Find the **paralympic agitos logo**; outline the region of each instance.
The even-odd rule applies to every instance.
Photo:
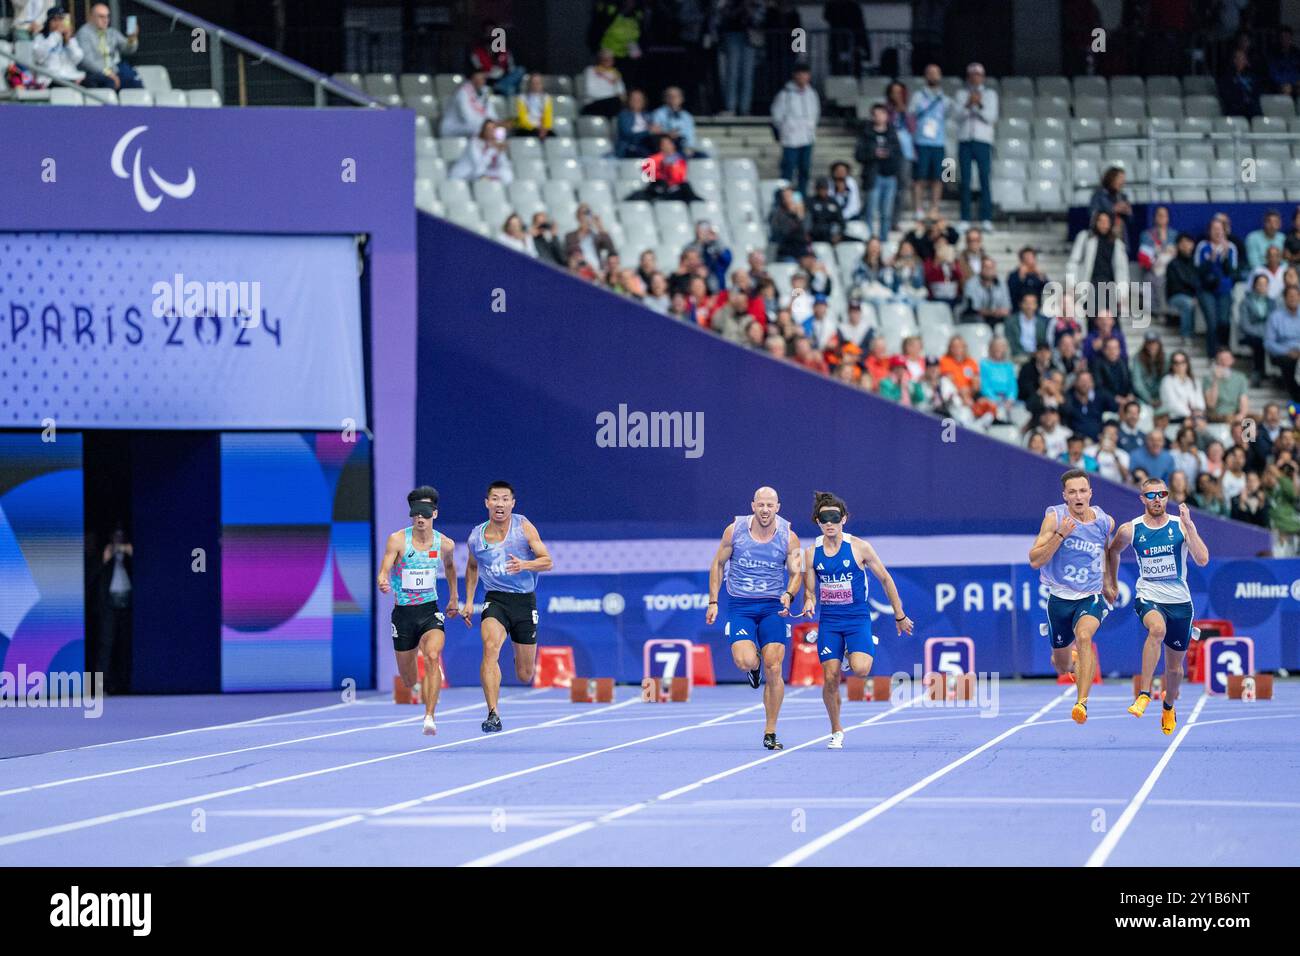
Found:
[[[142,174],[142,146],[136,145],[132,158],[129,172],[124,163],[127,150],[138,136],[147,130],[148,126],[140,125],[129,130],[117,141],[110,158],[110,167],[115,176],[122,179],[131,179],[136,200],[144,212],[151,213],[161,205],[164,194],[175,199],[186,199],[192,195],[196,187],[196,177],[192,167],[188,167],[185,179],[178,183],[169,181],[158,174],[152,166],[145,166]],[[160,192],[157,194],[151,193],[145,181],[145,175]]]

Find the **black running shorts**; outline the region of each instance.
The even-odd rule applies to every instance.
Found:
[[[395,651],[408,651],[416,649],[423,634],[431,630],[444,630],[444,615],[439,609],[437,601],[420,604],[394,605],[391,616],[392,638]]]
[[[517,644],[532,645],[537,643],[538,615],[535,592],[518,593],[490,590],[485,593],[485,599],[481,612],[482,618],[496,620],[500,622],[513,642]]]

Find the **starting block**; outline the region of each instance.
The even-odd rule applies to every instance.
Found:
[[[873,676],[866,678],[851,676],[847,679],[847,692],[849,701],[871,701],[888,702],[891,697],[891,682],[889,676]]]
[[[936,671],[926,674],[923,679],[924,697],[930,701],[952,700],[976,700],[976,676],[973,672],[960,674]]]
[[[711,647],[707,644],[693,643],[690,648],[693,686],[716,686]]]
[[[1273,674],[1259,674],[1257,675],[1229,675],[1227,679],[1227,695],[1229,699],[1246,701],[1263,700],[1271,700],[1273,696]]]
[[[642,701],[662,703],[667,702],[688,702],[690,695],[690,679],[679,676],[661,679],[657,677],[648,677],[642,680]]]
[[[805,640],[792,641],[790,672],[788,682],[789,686],[820,686],[823,682],[823,672],[816,642],[816,629],[807,632],[813,635],[813,642],[809,643]]]
[[[1163,682],[1160,674],[1153,677],[1150,694],[1152,700],[1163,700]],[[1141,685],[1142,679],[1140,673],[1133,676],[1133,694],[1135,699],[1142,690]]]
[[[570,685],[570,701],[574,703],[612,703],[614,699],[614,678],[586,678],[574,677]]]
[[[534,688],[549,687],[567,688],[577,679],[573,646],[547,646],[538,648],[533,684]]]
[[[1100,685],[1103,683],[1101,675],[1101,667],[1099,659],[1099,654],[1095,639],[1092,643],[1094,672],[1093,685]],[[1074,683],[1074,680],[1068,675],[1058,675],[1057,684],[1060,685]],[[1078,652],[1076,648],[1072,647],[1072,660],[1075,664],[1077,669]]]

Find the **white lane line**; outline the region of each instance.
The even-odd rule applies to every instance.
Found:
[[[1194,725],[1209,698],[1208,694],[1201,694],[1187,722],[1175,736],[1119,818],[1085,862],[1085,867],[1100,867],[1104,865],[1127,830],[1181,743]]]
[[[763,703],[759,703],[695,724],[688,725],[638,739],[518,770],[361,813],[353,814],[334,820],[238,844],[186,858],[183,863],[189,865],[204,865],[344,827],[370,819],[446,798],[504,781],[692,730],[712,725],[732,716],[762,707]],[[639,698],[633,698],[605,709],[612,710],[629,704],[641,702]]]
[[[494,739],[526,731],[547,728],[592,714],[614,709],[639,701],[637,697],[625,702],[546,721],[540,724],[528,725],[503,731],[366,759],[180,799],[16,833],[0,836],[0,847],[11,845],[154,813],[322,775],[375,764],[418,754],[445,749],[474,742]]]
[[[826,734],[816,738],[712,775],[649,799],[628,805],[596,818],[567,827],[471,860],[461,865],[467,867],[487,867],[496,865],[589,831],[597,827],[641,811],[735,774],[829,739],[831,735]],[[846,733],[877,722],[890,715],[914,705],[920,700],[919,696],[894,706],[864,721],[846,728]]]
[[[164,761],[22,786],[0,791],[0,797],[139,772],[184,764],[192,762],[258,751],[347,735],[362,732],[366,732],[422,722],[423,712],[421,707],[421,713],[380,724],[372,724],[308,736],[256,745],[224,751],[190,756]],[[449,714],[484,708],[484,704],[480,702],[447,710],[442,713]]]
[[[1220,724],[1247,721],[1286,719],[1296,719],[1300,714],[1288,713],[1290,714],[1271,714],[1265,715],[1222,718],[1200,721],[1195,726],[1201,728]]]
[[[1071,686],[1059,694],[1023,722],[1012,727],[959,758],[897,793],[856,817],[818,837],[776,860],[771,866],[782,867],[795,866],[868,823],[904,801],[927,786],[1037,721],[1049,711],[1075,693],[1075,688]]]

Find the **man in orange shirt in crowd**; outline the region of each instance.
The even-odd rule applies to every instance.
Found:
[[[963,403],[970,411],[974,418],[978,419],[987,414],[991,416],[996,414],[996,405],[988,399],[979,397],[980,379],[978,363],[970,356],[964,339],[955,334],[950,340],[947,353],[939,359],[940,374],[951,380],[956,387]]]

